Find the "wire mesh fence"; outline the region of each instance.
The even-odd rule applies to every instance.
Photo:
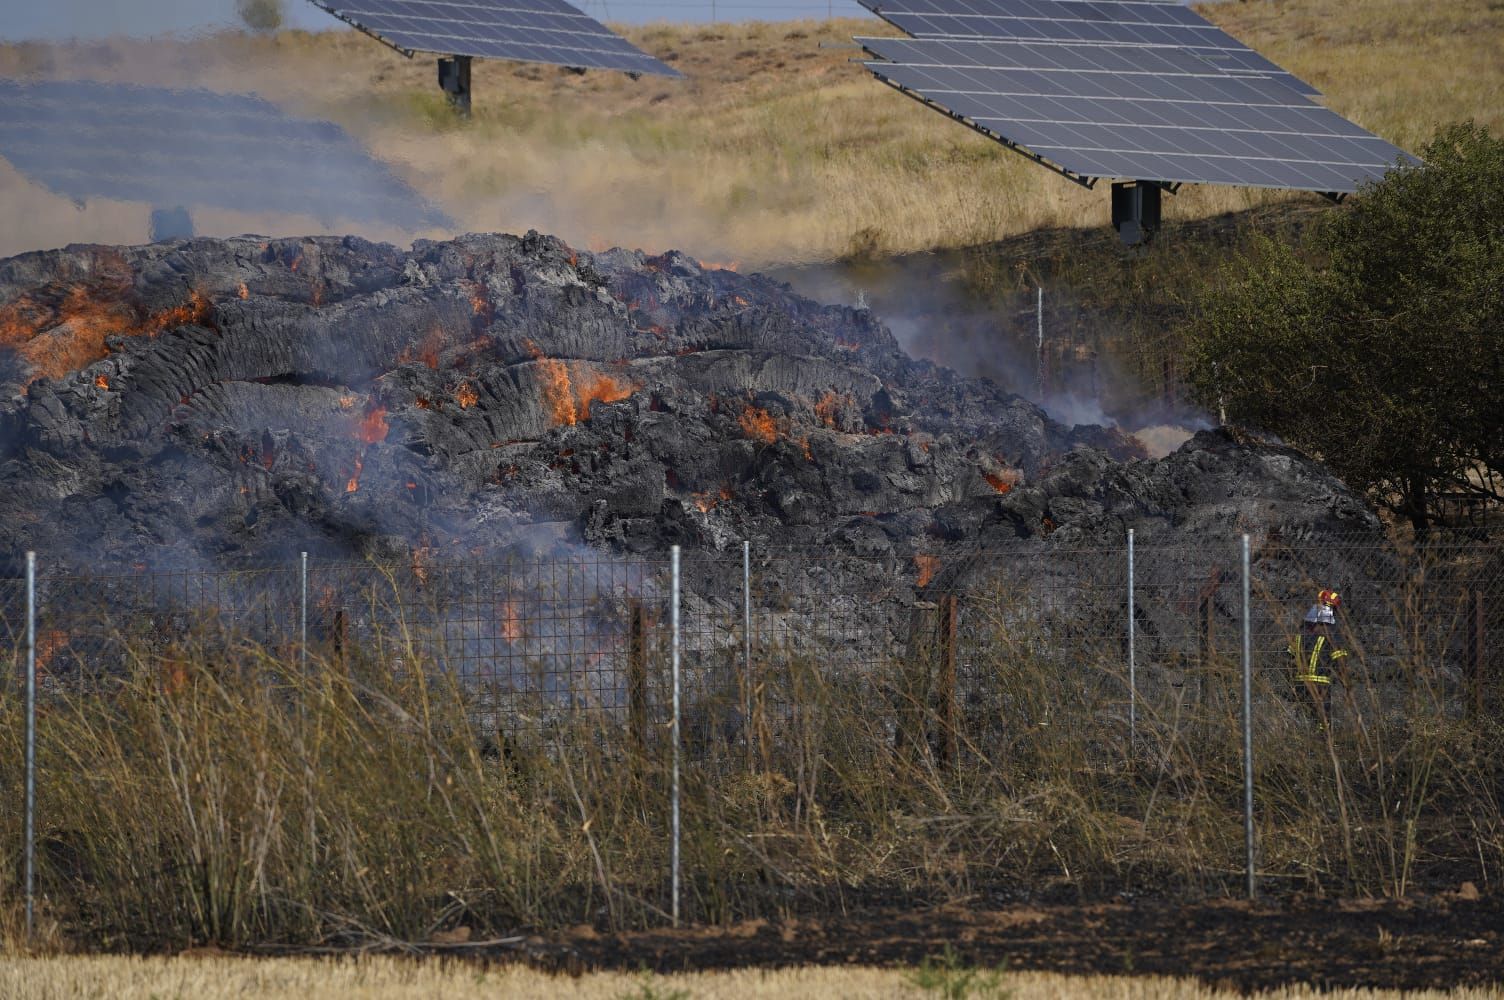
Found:
[[[1439,794],[1428,770],[1460,744],[1435,735],[1485,719],[1499,702],[1504,620],[1504,547],[1478,543],[1395,546],[1369,536],[1310,539],[1252,538],[1245,609],[1240,536],[1202,544],[1130,544],[1072,548],[1037,542],[1006,551],[890,550],[868,554],[741,543],[682,554],[677,610],[669,558],[581,550],[550,558],[450,556],[420,549],[398,563],[311,560],[239,570],[79,574],[39,571],[34,656],[44,719],[48,702],[107,717],[116,683],[147,672],[171,693],[194,666],[228,670],[253,655],[281,685],[321,675],[440,679],[460,693],[471,730],[495,752],[532,747],[557,759],[583,750],[666,775],[670,747],[686,766],[686,794],[704,810],[760,787],[759,822],[852,810],[852,827],[925,808],[963,812],[958,829],[1005,800],[1010,824],[1041,823],[1056,834],[984,860],[908,860],[883,876],[956,886],[986,871],[1038,870],[1042,850],[1061,851],[1061,826],[1112,821],[1077,834],[1120,844],[1109,853],[1224,886],[1242,868],[1243,666],[1247,643],[1261,878],[1306,881],[1344,877],[1401,889],[1424,859],[1460,857],[1457,828],[1426,819]],[[1329,697],[1298,681],[1293,647],[1319,590],[1341,592],[1331,642],[1350,651]],[[1457,787],[1478,845],[1504,841],[1491,770],[1456,760]],[[23,681],[26,651],[25,581],[0,580],[0,649]],[[1092,864],[1126,879],[1124,861],[1060,857],[1073,878]],[[688,859],[705,869],[695,891],[726,861],[711,852]],[[395,683],[382,698],[425,697],[423,684]],[[644,889],[646,912],[668,913],[667,902]],[[674,647],[682,698],[674,714]],[[44,774],[45,783],[70,780],[55,767]],[[724,852],[751,851],[744,836]]]
[[[1011,676],[1026,661],[1060,679],[1121,746],[1139,713],[1159,714],[1173,701],[1205,707],[1236,692],[1226,676],[1242,645],[1237,540],[1208,545],[1137,545],[1131,559],[1127,547],[869,556],[753,545],[684,553],[681,623],[687,730],[697,743],[750,741],[791,721],[801,701],[791,664],[817,664],[823,682],[863,691],[895,740],[911,737],[900,724],[905,701],[944,714],[946,752],[954,752],[965,732],[991,738],[1017,696]],[[51,574],[40,565],[36,630],[37,680],[43,691],[85,688],[119,674],[131,660],[170,666],[188,641],[257,647],[291,661],[328,663],[359,655],[396,672],[424,668],[454,678],[472,692],[477,713],[499,731],[527,729],[566,715],[595,713],[623,724],[663,719],[669,600],[668,559],[582,551],[559,558],[445,557],[420,549],[401,564],[319,560],[247,569]],[[1413,681],[1405,667],[1422,664],[1451,712],[1479,711],[1504,650],[1504,545],[1442,544],[1403,549],[1368,538],[1352,542],[1327,539],[1316,545],[1267,539],[1253,550],[1251,628],[1254,668],[1268,696],[1289,701],[1293,671],[1289,647],[1319,589],[1339,590],[1338,633],[1372,681],[1385,690]],[[0,637],[16,663],[25,634],[24,580],[0,580]],[[1047,721],[1054,708],[1045,700],[1035,722]]]

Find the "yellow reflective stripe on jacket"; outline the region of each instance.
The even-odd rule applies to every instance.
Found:
[[[1293,643],[1291,649],[1297,664],[1296,681],[1330,685],[1331,677],[1317,673],[1320,654],[1326,643],[1326,636],[1318,636],[1308,659],[1303,654],[1303,642],[1299,637]],[[1334,649],[1331,655],[1334,660],[1346,656],[1346,651]],[[1304,671],[1300,673],[1300,667],[1304,667]]]

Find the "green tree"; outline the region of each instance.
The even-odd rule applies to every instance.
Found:
[[[1427,530],[1439,490],[1504,501],[1499,474],[1504,471],[1504,142],[1470,121],[1441,128],[1422,151],[1423,165],[1400,166],[1319,223],[1299,248],[1264,239],[1230,264],[1190,305],[1191,381],[1204,403],[1223,407],[1229,419],[1265,428],[1321,458],[1345,481],[1411,521],[1419,534]]]
[[[283,0],[237,0],[237,10],[242,21],[246,26],[256,31],[275,31],[282,26],[284,17]]]

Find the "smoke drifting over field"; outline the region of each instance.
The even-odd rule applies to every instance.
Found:
[[[1105,321],[1080,311],[1067,292],[1045,290],[1042,331],[1037,297],[1029,295],[1026,309],[1002,310],[967,287],[966,253],[902,255],[879,261],[825,264],[779,270],[775,274],[814,299],[875,310],[909,355],[943,365],[967,377],[989,379],[1008,392],[1027,398],[1062,425],[1108,427],[1136,437],[1151,458],[1164,457],[1199,431],[1212,428],[1215,422],[1194,408],[1149,396],[1140,379],[1091,345],[1108,340],[1094,326]],[[985,255],[989,250],[979,247],[970,254]]]

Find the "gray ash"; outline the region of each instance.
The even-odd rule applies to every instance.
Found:
[[[1132,524],[1146,537],[1186,540],[1244,530],[1289,536],[1379,529],[1360,501],[1311,460],[1281,447],[1206,431],[1168,459],[1148,462],[1134,439],[1100,427],[1067,427],[993,384],[909,358],[870,311],[820,305],[765,277],[704,268],[680,254],[584,253],[546,236],[473,236],[401,250],[352,238],[199,240],[130,248],[75,247],[0,261],[0,555],[14,566],[27,548],[72,567],[218,565],[284,560],[303,549],[323,558],[550,548],[586,545],[647,554],[675,544],[716,550],[740,539],[891,557],[924,551],[1115,545]]]

